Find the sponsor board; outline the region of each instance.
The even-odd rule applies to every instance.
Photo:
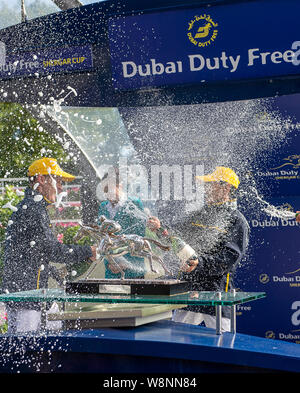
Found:
[[[274,3],[270,9],[268,0],[236,4],[179,10],[111,18],[108,23],[113,86],[117,89],[131,89],[219,81],[270,77],[284,75],[299,74],[300,44],[295,27],[298,23],[300,4],[292,0],[279,1]],[[257,17],[264,14],[264,18]]]
[[[282,284],[286,285],[287,284],[291,287],[300,287],[300,274],[298,275],[295,273],[300,273],[300,268],[294,272],[278,275],[273,275],[269,276],[267,273],[262,273],[259,275],[259,279],[260,283],[264,284],[271,283],[275,283]],[[290,275],[293,274],[292,276]]]
[[[236,284],[241,290],[262,291],[266,292],[266,298],[260,302],[255,302],[244,307],[237,307],[238,320],[237,325],[239,332],[279,340],[300,344],[300,298],[299,294],[300,282],[300,251],[299,247],[300,231],[299,224],[293,219],[286,220],[274,218],[262,213],[259,218],[248,216],[247,218],[250,225],[250,245],[249,254],[244,265],[238,270]],[[270,204],[279,208],[284,208],[289,211],[300,210],[300,196],[283,196],[269,199]]]
[[[279,220],[271,219],[266,219],[262,220],[252,219],[250,222],[251,227],[254,228],[260,227],[263,228],[270,228],[289,227],[300,227],[300,223],[297,222],[293,220],[277,219]]]
[[[83,46],[81,47],[57,48],[33,52],[26,52],[18,54],[11,54],[6,52],[5,60],[0,65],[0,79],[8,79],[16,77],[21,77],[34,75],[67,72],[82,71],[92,69],[93,65],[92,51],[91,46]]]

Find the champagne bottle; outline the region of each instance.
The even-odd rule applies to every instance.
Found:
[[[188,260],[193,259],[197,259],[197,256],[195,250],[181,238],[177,236],[173,235],[170,235],[167,229],[160,227],[157,232],[158,236],[165,239],[170,245],[173,251],[182,263],[186,263]]]
[[[176,236],[170,236],[172,247],[173,252],[175,253],[182,263],[186,263],[189,259],[197,259],[195,250],[188,244],[180,238]]]

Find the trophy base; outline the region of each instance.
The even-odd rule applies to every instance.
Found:
[[[88,280],[83,280],[68,282],[66,284],[66,292],[74,294],[119,294],[142,295],[152,295],[169,296],[176,295],[188,292],[188,282],[171,279],[164,280],[130,279],[86,279]]]

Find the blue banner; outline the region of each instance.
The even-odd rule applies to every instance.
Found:
[[[300,38],[297,27],[299,23],[300,3],[293,0],[278,1],[271,4],[266,0],[220,6],[216,6],[132,16],[113,18],[109,20],[109,38],[113,84],[116,89],[130,89],[223,81],[253,79],[300,74]]]
[[[300,153],[299,149],[300,143],[300,113],[299,108],[300,94],[291,95],[268,99],[269,112],[274,114],[273,118],[269,117],[267,112],[261,116],[259,127],[263,132],[273,134],[278,132],[285,137],[277,143],[274,141],[271,154],[266,154],[258,160],[257,170],[253,174],[256,183],[259,189],[266,197],[295,196],[300,196]]]
[[[266,116],[260,125],[271,133],[278,127],[286,134],[286,140],[278,144],[277,148],[261,159],[252,175],[262,199],[271,206],[286,212],[281,218],[265,213],[263,204],[258,204],[256,211],[252,206],[244,212],[251,228],[251,233],[249,247],[249,254],[243,264],[238,270],[236,284],[239,289],[250,291],[266,292],[267,297],[260,301],[237,306],[238,320],[237,324],[239,332],[276,339],[300,343],[300,261],[299,254],[300,224],[288,213],[300,210],[300,113],[299,108],[300,94],[272,98],[270,109],[280,114],[280,122],[271,120]]]
[[[60,72],[70,72],[88,70],[93,67],[93,62],[91,46],[85,46],[81,47],[59,48],[44,51],[28,52],[16,55],[10,54],[6,55],[5,63],[0,65],[0,78],[7,79],[13,78],[18,76],[22,77],[37,74],[48,74]]]
[[[250,254],[246,262],[238,272],[237,287],[250,291],[266,292],[266,298],[260,301],[237,306],[237,326],[239,332],[269,338],[288,341],[300,344],[300,269],[299,248],[300,224],[293,220],[273,218],[266,214],[259,217],[247,216],[251,228],[250,247]],[[277,207],[284,207],[293,211],[300,209],[300,197],[283,197],[268,200]]]

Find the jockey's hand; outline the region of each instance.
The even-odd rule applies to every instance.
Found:
[[[189,259],[181,266],[180,270],[185,273],[189,273],[193,271],[197,266],[199,262],[199,260],[197,259]]]
[[[90,258],[93,262],[96,261],[97,255],[97,247],[95,246],[91,246],[92,254],[92,256]]]
[[[155,231],[160,228],[161,224],[160,225],[160,220],[157,218],[159,217],[151,216],[148,219],[147,223],[147,227],[152,231]]]

